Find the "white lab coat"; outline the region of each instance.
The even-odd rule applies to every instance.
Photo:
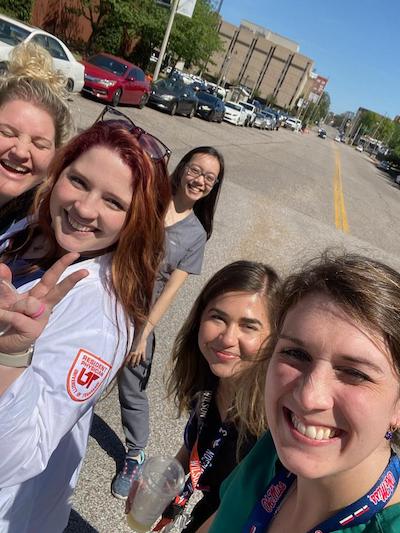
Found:
[[[71,506],[69,500],[77,481],[80,468],[86,450],[94,406],[100,395],[110,383],[123,362],[127,347],[131,345],[133,333],[131,326],[128,334],[122,308],[105,288],[105,277],[109,271],[110,255],[105,255],[98,258],[82,261],[68,268],[63,276],[78,269],[85,268],[89,270],[89,276],[78,283],[74,288],[54,309],[48,324],[35,345],[32,363],[0,398],[0,533],[61,533],[67,525]],[[19,291],[23,292],[35,284],[37,280],[20,287]]]

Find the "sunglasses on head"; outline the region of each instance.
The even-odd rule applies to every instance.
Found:
[[[118,125],[125,128],[135,136],[143,149],[150,157],[155,162],[163,161],[167,164],[171,155],[171,151],[163,142],[153,135],[147,132],[141,128],[135,125],[133,121],[126,115],[113,107],[106,105],[95,122],[106,122],[110,124]]]

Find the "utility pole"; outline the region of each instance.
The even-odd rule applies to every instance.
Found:
[[[153,81],[157,81],[159,74],[161,68],[168,43],[176,12],[178,8],[179,0],[173,0],[171,7],[171,11],[169,19],[160,51],[158,60],[155,69],[153,77]]]

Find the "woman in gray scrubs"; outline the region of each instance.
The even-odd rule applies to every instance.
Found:
[[[166,237],[165,248],[165,256],[157,278],[153,294],[153,306],[145,325],[135,338],[130,356],[119,378],[119,393],[122,423],[126,440],[127,452],[123,468],[113,480],[111,489],[114,496],[120,499],[127,499],[131,481],[139,464],[143,463],[145,457],[144,450],[147,444],[149,433],[149,409],[146,388],[150,373],[155,344],[154,329],[166,312],[189,274],[200,274],[206,242],[211,237],[213,226],[213,219],[224,176],[224,161],[222,156],[214,147],[198,147],[187,153],[178,164],[171,177],[171,183],[173,196],[166,215],[165,224]]]

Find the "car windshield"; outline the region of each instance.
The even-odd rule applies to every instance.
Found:
[[[184,84],[178,80],[174,79],[163,79],[156,82],[155,82],[153,87],[158,90],[176,92],[184,87]]]
[[[22,42],[30,35],[31,31],[27,30],[0,18],[0,41],[1,41],[11,46],[15,46]]]
[[[241,103],[240,105],[247,109],[248,110],[253,111],[254,107],[253,105],[242,102]]]
[[[128,70],[128,66],[115,60],[112,58],[100,54],[92,57],[88,59],[88,63],[89,63],[102,69],[119,76],[123,76],[126,72]]]
[[[200,91],[198,94],[198,98],[202,101],[210,103],[215,103],[216,99],[217,98],[208,93]]]
[[[227,107],[233,109],[237,111],[241,111],[242,108],[241,105],[235,104],[236,103],[226,102],[225,105]]]

